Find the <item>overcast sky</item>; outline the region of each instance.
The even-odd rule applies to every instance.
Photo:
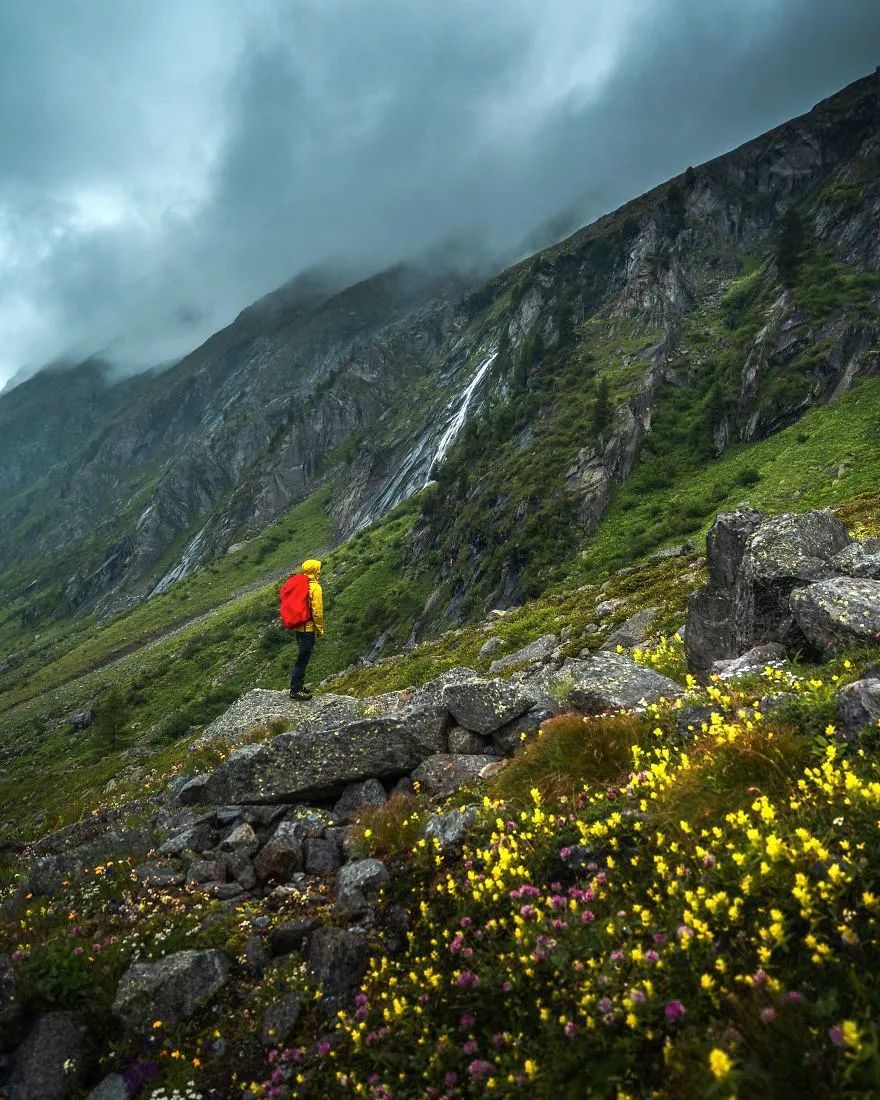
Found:
[[[330,257],[362,270],[378,268],[451,236],[463,237],[487,256],[502,255],[538,224],[567,209],[586,222],[689,165],[701,162],[802,111],[880,63],[879,0],[380,0],[6,0],[0,7],[0,382],[57,358],[102,352],[131,367],[166,361],[194,347],[246,305],[301,270]]]

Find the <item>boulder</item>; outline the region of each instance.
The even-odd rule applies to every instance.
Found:
[[[94,710],[90,707],[85,709],[71,713],[65,716],[64,721],[70,724],[73,730],[83,730],[91,726],[94,720]]]
[[[533,706],[535,699],[521,686],[513,683],[475,678],[466,682],[448,685],[443,691],[443,702],[457,723],[464,728],[480,734],[489,734],[506,724]]]
[[[497,636],[492,636],[484,643],[479,652],[480,659],[488,659],[505,646],[503,640]]]
[[[112,829],[90,842],[74,848],[68,852],[44,857],[38,860],[31,869],[29,879],[31,891],[36,894],[52,894],[62,887],[64,881],[77,877],[86,869],[90,869],[109,860],[143,857],[153,848],[153,838],[145,829]]]
[[[548,696],[545,700],[495,731],[491,735],[492,743],[501,754],[510,755],[518,749],[523,741],[523,733],[527,736],[534,734],[545,721],[559,713],[561,709],[557,701]],[[450,736],[450,748],[452,743]]]
[[[444,798],[463,785],[476,779],[487,764],[495,762],[496,757],[485,755],[467,755],[437,754],[426,759],[411,774],[412,781],[419,783],[420,789],[431,798]]]
[[[613,615],[615,611],[624,606],[626,600],[619,598],[611,598],[601,602],[596,606],[595,611],[596,615],[601,621]]]
[[[558,635],[549,634],[538,638],[520,649],[493,662],[490,668],[490,674],[494,675],[503,669],[523,663],[542,663],[551,658],[559,643]]]
[[[285,922],[273,927],[269,936],[269,949],[273,957],[285,956],[301,949],[309,936],[314,931],[320,926],[320,922],[314,917],[304,917],[298,919]]]
[[[634,613],[620,626],[611,632],[601,646],[601,650],[616,650],[618,646],[625,648],[631,648],[642,644],[650,637],[651,627],[657,616],[659,609],[655,607],[648,607]]]
[[[417,688],[405,689],[399,696],[406,706],[413,707],[444,706],[443,697],[445,689],[449,686],[468,682],[479,677],[476,671],[463,666],[455,666]]]
[[[5,1094],[12,1100],[63,1100],[77,1094],[88,1069],[87,1061],[88,1051],[86,1027],[79,1017],[69,1012],[54,1012],[39,1017],[14,1057],[12,1073]]]
[[[221,850],[234,853],[248,857],[255,855],[259,848],[259,840],[252,826],[246,823],[235,826],[232,830],[222,841],[220,845]]]
[[[695,704],[686,706],[675,712],[675,734],[681,739],[687,741],[701,734],[703,726],[708,724],[714,711],[713,707],[706,705]]]
[[[333,927],[322,927],[315,930],[310,936],[306,953],[307,965],[312,977],[322,989],[322,1002],[333,1012],[343,1003],[349,1001],[362,980],[369,961],[369,949],[366,936],[363,932]]]
[[[207,790],[210,778],[209,774],[202,774],[189,778],[184,782],[176,780],[171,783],[168,788],[169,793],[182,805],[201,805],[209,801]]]
[[[395,716],[356,720],[333,731],[314,732],[304,729],[280,735],[264,745],[245,747],[233,753],[209,777],[205,790],[208,800],[216,804],[290,802],[338,796],[348,784],[370,778],[393,777],[408,772],[426,756],[444,749],[448,714],[442,707],[408,709]]]
[[[302,1001],[300,995],[294,992],[288,992],[272,1003],[265,1010],[262,1021],[261,1038],[263,1045],[269,1047],[286,1043],[292,1035],[302,1010]]]
[[[694,670],[709,671],[714,661],[735,658],[752,647],[769,642],[780,642],[789,650],[801,647],[804,639],[792,611],[790,596],[797,589],[835,574],[833,559],[851,540],[842,524],[828,513],[818,511],[767,518],[750,508],[719,515],[707,538],[708,583],[689,597],[684,649]]]
[[[276,835],[265,844],[255,859],[253,865],[256,878],[262,883],[273,881],[277,883],[287,882],[294,872],[304,870],[303,842],[295,835],[294,830],[288,830]]]
[[[349,784],[343,791],[333,810],[334,816],[343,822],[350,823],[356,819],[358,812],[362,807],[383,805],[387,800],[385,789],[377,779],[373,778],[361,782]]]
[[[218,857],[224,864],[229,875],[245,890],[250,890],[256,885],[257,879],[254,863],[243,852],[219,852]]]
[[[185,874],[179,862],[152,860],[137,866],[134,870],[134,875],[147,885],[159,889],[177,886],[183,884],[185,880]]]
[[[124,1078],[119,1074],[114,1073],[107,1076],[93,1089],[88,1094],[87,1100],[129,1100],[130,1094],[126,1086]]]
[[[337,845],[332,839],[322,838],[309,838],[304,841],[304,868],[307,874],[322,875],[332,874],[339,868],[341,863],[340,851]]]
[[[390,874],[381,860],[368,858],[351,862],[339,870],[336,883],[336,910],[340,913],[353,916],[363,913],[375,902],[380,892],[390,881]]]
[[[200,852],[210,849],[216,841],[216,834],[207,822],[200,822],[174,834],[161,844],[158,850],[160,855],[179,856],[188,851]]]
[[[471,731],[455,727],[448,732],[448,742],[449,752],[456,755],[473,754],[485,754],[487,747],[486,739]]]
[[[189,867],[186,880],[188,885],[200,885],[210,883],[218,883],[225,882],[227,869],[224,863],[214,860],[196,860]]]
[[[856,645],[868,643],[876,644],[880,638],[880,580],[835,577],[802,588],[791,594],[791,605],[799,626],[810,645],[821,654],[828,654]]]
[[[120,980],[113,1005],[113,1012],[131,1028],[147,1028],[152,1020],[159,1018],[170,1024],[176,1024],[189,1019],[228,982],[230,973],[227,957],[218,949],[185,950],[153,962],[135,962]]]
[[[473,806],[460,810],[453,810],[446,813],[430,815],[424,824],[421,831],[422,835],[430,841],[435,840],[442,851],[446,852],[460,849],[469,830],[476,819],[476,810]]]
[[[587,659],[570,659],[565,661],[562,668],[544,681],[544,686],[565,701],[568,706],[586,714],[597,714],[612,710],[631,709],[658,702],[662,698],[673,699],[682,694],[682,688],[668,677],[638,664],[626,655],[602,651]]]
[[[864,729],[880,722],[880,678],[866,678],[855,682],[842,689],[837,696],[840,731],[845,738],[853,737]]]
[[[786,658],[785,648],[779,643],[765,643],[749,650],[740,657],[716,661],[712,664],[712,673],[719,676],[723,680],[730,680],[743,676],[761,672],[767,666],[780,667]]]
[[[870,538],[863,541],[851,543],[833,557],[832,563],[837,573],[856,578],[880,579],[880,538]]]

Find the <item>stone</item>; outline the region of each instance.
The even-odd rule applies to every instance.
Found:
[[[215,882],[207,884],[203,887],[204,891],[221,901],[229,901],[237,898],[246,892],[239,882]]]
[[[412,707],[443,706],[443,693],[447,686],[463,683],[479,678],[479,674],[475,670],[462,666],[455,666],[431,680],[420,686],[404,690],[398,694],[398,699],[407,706]]]
[[[489,659],[505,645],[502,639],[497,636],[492,636],[484,643],[479,652],[480,659]]]
[[[291,1037],[302,1010],[302,999],[296,992],[287,992],[278,1000],[271,1003],[266,1009],[263,1016],[261,1031],[261,1040],[264,1046],[270,1047],[286,1043]]]
[[[321,925],[317,918],[305,917],[294,920],[284,922],[273,927],[269,935],[269,949],[273,957],[280,957],[301,950],[310,934]]]
[[[780,709],[797,700],[798,696],[790,692],[776,692],[761,697],[758,702],[758,709],[761,714],[770,714]]]
[[[254,864],[243,852],[219,852],[219,858],[224,864],[229,875],[245,890],[252,890],[257,882],[257,877]]]
[[[156,1017],[170,1024],[176,1024],[189,1019],[222,988],[228,983],[230,972],[227,957],[218,949],[185,950],[165,957],[155,962],[137,962],[132,964],[119,983],[113,1005],[113,1013],[132,1028],[146,1028]]]
[[[463,683],[447,685],[443,693],[443,702],[459,726],[480,734],[489,734],[519,716],[534,705],[535,700],[527,691],[517,684],[494,680],[474,679]]]
[[[411,774],[411,779],[419,784],[419,789],[430,797],[440,799],[446,797],[463,785],[477,779],[482,769],[488,764],[495,762],[496,757],[485,755],[467,755],[437,754],[426,759]]]
[[[587,659],[570,659],[544,683],[549,690],[557,692],[567,705],[584,714],[598,714],[613,710],[632,709],[658,702],[662,699],[672,700],[682,694],[682,688],[668,677],[638,664],[626,655],[609,652],[600,652]]]
[[[369,858],[351,862],[340,869],[336,880],[336,901],[335,905],[337,912],[351,916],[362,914],[366,910],[375,902],[381,890],[390,883],[390,874],[381,860]]]
[[[86,729],[92,725],[94,720],[94,710],[90,707],[85,709],[71,713],[65,716],[64,721],[70,724],[73,730],[82,730]]]
[[[803,635],[791,607],[791,597],[795,590],[835,574],[833,559],[851,540],[842,524],[830,514],[818,511],[769,517],[749,508],[719,515],[707,538],[708,583],[689,596],[685,640],[685,649],[692,669],[707,672],[715,661],[734,658],[757,645],[778,641],[791,651],[802,647]]]
[[[537,732],[545,721],[559,713],[561,709],[556,701],[548,697],[546,701],[532,708],[509,723],[494,731],[491,736],[492,743],[500,753],[507,755],[514,753],[521,745],[524,739],[522,735],[526,734],[526,739]]]
[[[465,839],[467,833],[476,819],[476,809],[472,807],[459,810],[453,810],[446,813],[430,815],[422,826],[421,835],[430,841],[436,841],[442,851],[447,852],[460,849]]]
[[[90,869],[109,860],[115,860],[144,857],[153,847],[154,841],[150,833],[142,829],[123,828],[110,830],[91,841],[64,852],[44,857],[36,861],[29,873],[30,888],[33,893],[50,895],[62,888],[65,881],[79,876],[84,869]]]
[[[371,778],[394,777],[409,771],[426,756],[445,749],[448,714],[444,708],[427,707],[402,711],[398,716],[356,720],[331,732],[310,732],[302,729],[278,736],[264,745],[247,746],[234,752],[211,775],[206,787],[207,799],[215,804],[293,802],[339,796],[349,783]]]
[[[197,885],[209,883],[220,883],[225,881],[227,868],[224,863],[214,860],[196,860],[189,867],[186,880],[188,885]]]
[[[475,754],[485,754],[487,747],[486,739],[471,731],[455,727],[448,732],[448,742],[449,752],[456,755]]]
[[[856,578],[880,579],[880,538],[869,538],[863,541],[851,543],[833,557],[831,562],[837,573]]]
[[[876,644],[880,638],[880,580],[834,577],[800,589],[791,595],[791,605],[798,623],[809,644],[822,655],[827,655],[849,647],[867,643]]]
[[[201,852],[212,848],[216,840],[216,835],[208,823],[198,823],[176,833],[163,842],[158,849],[160,855],[179,856],[188,851]]]
[[[661,561],[689,555],[693,553],[697,550],[696,544],[691,540],[687,540],[682,543],[662,548],[654,552],[649,556],[651,561]]]
[[[246,966],[260,977],[271,961],[272,955],[261,937],[257,935],[252,935],[246,941],[242,952]]]
[[[754,647],[739,657],[730,659],[715,661],[712,666],[712,673],[719,676],[723,681],[732,680],[738,677],[762,672],[766,666],[779,667],[786,661],[786,651],[784,646],[779,643],[772,642]]]
[[[715,708],[705,705],[696,704],[683,707],[675,712],[675,733],[681,740],[689,740],[700,735],[704,725],[708,725]]]
[[[385,789],[375,777],[361,782],[349,784],[343,791],[333,810],[334,817],[346,823],[352,823],[356,818],[360,809],[366,806],[382,806],[387,800]]]
[[[39,1016],[24,1042],[14,1055],[12,1073],[5,1094],[12,1100],[65,1100],[77,1093],[88,1070],[88,1052],[86,1027],[82,1020],[72,1012],[54,1012]]]
[[[149,886],[160,889],[182,885],[186,877],[183,868],[176,862],[154,860],[146,862],[134,868],[135,876]]]
[[[863,730],[880,722],[880,678],[866,678],[854,682],[841,690],[837,696],[840,731],[845,738],[851,738]]]
[[[633,648],[647,641],[651,633],[651,626],[658,614],[660,608],[648,607],[634,613],[620,626],[611,632],[601,646],[601,650],[616,650],[617,646],[625,648]]]
[[[318,875],[332,874],[340,867],[341,861],[339,849],[336,843],[332,840],[324,838],[307,838],[304,843],[304,866],[306,873]]]
[[[490,674],[494,675],[503,669],[523,663],[542,663],[551,658],[559,642],[558,635],[548,634],[537,639],[518,650],[494,661],[490,667]]]
[[[596,605],[595,613],[600,621],[609,617],[625,604],[625,600],[618,598],[611,598]]]
[[[259,841],[253,827],[245,822],[234,827],[232,831],[222,840],[220,846],[221,850],[232,852],[249,857],[255,855],[259,848]]]
[[[262,884],[271,881],[279,883],[288,881],[294,872],[303,870],[304,864],[303,842],[286,832],[275,836],[266,843],[255,858],[253,865],[256,877]]]
[[[201,746],[221,741],[228,743],[233,742],[243,734],[258,726],[265,726],[274,721],[293,722],[307,713],[307,708],[300,703],[290,699],[289,692],[260,689],[252,689],[233,703],[227,710],[210,724],[196,743]]]
[[[175,783],[169,786],[169,791],[173,785],[176,792],[177,801],[183,805],[198,805],[210,802],[207,794],[210,776],[206,774],[201,774],[188,779],[184,784]]]
[[[312,977],[321,988],[323,995],[322,1000],[329,1010],[334,1011],[342,1004],[350,1000],[365,974],[369,959],[369,947],[364,932],[334,927],[322,927],[315,930],[309,938],[306,953],[307,965]]]
[[[107,1076],[92,1090],[88,1093],[87,1100],[129,1100],[130,1094],[125,1084],[124,1078],[119,1074],[114,1073]]]

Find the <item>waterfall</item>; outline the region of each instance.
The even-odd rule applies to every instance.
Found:
[[[449,424],[440,439],[434,456],[428,468],[428,479],[424,484],[429,484],[431,473],[442,461],[464,423],[471,400],[477,388],[485,375],[497,357],[497,349],[492,349],[478,367],[473,378],[461,396],[458,408]]]

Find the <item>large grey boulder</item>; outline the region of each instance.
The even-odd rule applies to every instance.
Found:
[[[53,894],[63,887],[63,881],[78,877],[84,868],[90,869],[109,860],[144,857],[153,847],[153,837],[144,829],[119,829],[108,831],[105,835],[65,853],[43,857],[36,862],[30,871],[29,882],[31,891],[36,894]]]
[[[341,856],[339,847],[332,838],[309,838],[304,841],[304,867],[307,874],[324,875],[332,874],[341,865]]]
[[[880,642],[880,580],[835,577],[802,588],[791,595],[791,606],[800,628],[810,645],[822,654],[829,654],[855,645]]]
[[[569,708],[591,715],[616,710],[636,708],[665,699],[670,700],[682,695],[682,688],[673,680],[653,670],[638,664],[624,654],[601,651],[588,659],[567,659],[561,668],[543,681],[543,686],[566,704]]]
[[[351,697],[334,695],[323,695],[306,704],[290,699],[289,692],[261,689],[252,689],[233,703],[227,710],[210,724],[195,744],[200,747],[220,742],[231,744],[240,739],[244,734],[258,726],[268,726],[276,722],[283,722],[292,726],[304,720],[313,721],[324,718],[337,721],[349,721],[358,716],[360,701]]]
[[[550,659],[559,643],[558,635],[548,634],[537,639],[516,651],[494,661],[490,667],[490,674],[494,674],[507,668],[524,663],[541,663]]]
[[[868,727],[880,722],[880,678],[870,677],[855,682],[842,689],[837,696],[840,729],[845,738],[851,737]]]
[[[426,759],[412,772],[411,779],[418,783],[422,792],[433,798],[445,798],[463,785],[476,779],[487,764],[496,762],[496,756],[473,754],[459,755],[449,754],[437,754]]]
[[[135,962],[120,980],[112,1011],[130,1027],[145,1027],[156,1018],[174,1024],[187,1020],[229,982],[230,971],[227,956],[219,950],[185,950],[153,962]]]
[[[14,1057],[13,1070],[4,1095],[10,1100],[65,1100],[77,1092],[87,1071],[87,1035],[85,1025],[75,1014],[67,1012],[54,1012],[39,1017]]]
[[[869,538],[859,542],[853,542],[835,555],[831,562],[836,572],[848,576],[857,578],[880,579],[880,538]]]
[[[520,685],[510,682],[475,678],[468,681],[448,685],[443,692],[443,702],[457,723],[464,728],[480,734],[490,734],[531,708],[535,702],[533,695]]]
[[[767,643],[753,648],[737,658],[714,661],[712,668],[712,672],[723,680],[732,680],[738,677],[759,673],[767,666],[780,667],[785,660],[786,656],[785,648],[779,643]]]
[[[307,965],[312,977],[322,989],[323,996],[322,1000],[329,1010],[334,1010],[342,1003],[350,999],[361,982],[369,961],[369,949],[366,936],[363,932],[333,927],[323,927],[315,930],[309,938],[306,954]]]
[[[549,696],[544,696],[539,704],[493,732],[491,736],[492,743],[501,754],[508,755],[514,753],[526,738],[537,732],[545,721],[561,712],[564,708],[559,701]]]
[[[769,642],[780,642],[790,649],[799,647],[803,640],[789,600],[794,590],[834,574],[833,558],[852,541],[841,523],[828,513],[818,511],[767,518],[761,513],[748,508],[718,516],[707,538],[707,561],[709,576],[707,584],[689,596],[684,646],[692,669],[708,672],[714,661],[735,658],[752,647]]]
[[[378,859],[368,858],[351,862],[339,870],[336,881],[336,911],[343,914],[353,916],[363,913],[375,902],[379,894],[390,882],[390,875],[384,864]]]
[[[202,852],[209,849],[215,841],[217,835],[207,822],[199,822],[172,835],[162,843],[158,849],[159,855],[179,856],[188,851]]]
[[[282,734],[265,744],[245,747],[233,753],[209,777],[201,793],[213,804],[291,802],[335,797],[349,784],[366,779],[401,775],[409,771],[427,756],[445,750],[448,715],[444,708],[426,707],[403,711],[397,716],[360,719],[330,731],[317,731],[301,728],[293,733]]]
[[[277,883],[287,882],[294,872],[303,870],[304,864],[303,839],[301,832],[294,823],[282,822],[275,834],[262,848],[253,863],[255,873],[260,882],[273,881]]]

